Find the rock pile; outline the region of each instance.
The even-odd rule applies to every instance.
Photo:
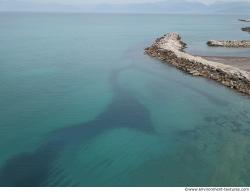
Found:
[[[221,83],[226,86],[239,91],[246,94],[250,95],[250,74],[237,68],[219,63],[207,60],[200,57],[190,55],[184,51],[186,44],[182,41],[180,36],[176,33],[170,33],[160,38],[156,39],[156,41],[149,47],[145,49],[145,53],[151,56],[159,59],[173,65],[177,68],[190,74],[194,76],[201,76],[209,78]]]
[[[250,19],[239,19],[239,21],[246,22],[250,22]]]
[[[241,29],[243,30],[241,31],[250,32],[250,27],[246,27]]]

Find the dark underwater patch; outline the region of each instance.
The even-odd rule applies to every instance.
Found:
[[[75,126],[60,129],[52,133],[49,139],[38,149],[32,153],[23,153],[12,157],[6,161],[4,165],[0,170],[0,186],[41,186],[48,179],[50,171],[54,163],[66,147],[78,146],[83,142],[91,139],[109,130],[119,127],[124,127],[147,133],[153,133],[154,131],[152,124],[150,120],[151,119],[149,111],[134,97],[125,89],[120,86],[118,81],[120,73],[128,68],[122,68],[124,69],[117,70],[112,73],[110,79],[110,84],[112,85],[113,95],[113,99],[111,103],[104,112],[97,116],[94,120]]]

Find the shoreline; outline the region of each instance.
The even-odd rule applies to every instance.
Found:
[[[176,33],[169,33],[159,38],[150,46],[145,49],[145,53],[151,56],[173,65],[177,68],[185,72],[194,76],[199,76],[208,78],[216,81],[230,88],[238,91],[245,94],[250,95],[250,72],[241,69],[232,64],[234,59],[238,58],[233,58],[230,65],[225,63],[226,57],[224,57],[224,64],[221,57],[205,57],[194,56],[185,52],[186,45],[181,39],[180,35]]]
[[[223,64],[232,66],[248,72],[250,73],[250,57],[240,57],[224,56],[199,56],[209,61],[211,61],[218,62]]]

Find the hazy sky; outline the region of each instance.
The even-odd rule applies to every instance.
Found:
[[[0,0],[0,11],[42,11],[50,11],[83,12],[106,12],[145,13],[199,13],[201,14],[212,13],[243,14],[249,14],[250,6],[250,0]],[[225,2],[218,4],[212,4],[218,2]],[[190,2],[200,2],[198,3],[194,3],[190,4]],[[231,4],[231,2],[236,2],[236,4]],[[246,3],[239,3],[241,2],[248,2]],[[142,5],[139,3],[145,3]],[[161,2],[163,3],[156,3]]]
[[[54,3],[63,4],[71,5],[82,4],[100,4],[105,3],[114,4],[118,4],[137,3],[143,3],[165,1],[177,1],[175,0],[0,0],[0,2],[13,2],[11,3],[18,2],[28,2],[37,3],[56,4]],[[226,2],[230,2],[235,1],[233,2],[238,2],[239,0],[179,0],[182,1],[196,1],[201,2],[205,4],[211,4],[215,2],[222,1]],[[250,0],[240,0],[241,1],[250,2]]]

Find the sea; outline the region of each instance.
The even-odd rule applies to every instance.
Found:
[[[176,187],[193,186],[250,186],[250,98],[210,80],[185,74],[169,64],[161,62],[144,54],[144,48],[151,45],[155,39],[169,32],[178,32],[188,45],[186,51],[195,55],[250,57],[250,49],[214,48],[207,47],[206,42],[212,39],[241,39],[250,40],[250,35],[240,30],[248,23],[238,22],[238,18],[246,18],[250,16],[228,15],[188,15],[148,14],[106,14],[1,12],[0,17],[0,186],[59,186],[63,187],[76,186],[160,186]]]

